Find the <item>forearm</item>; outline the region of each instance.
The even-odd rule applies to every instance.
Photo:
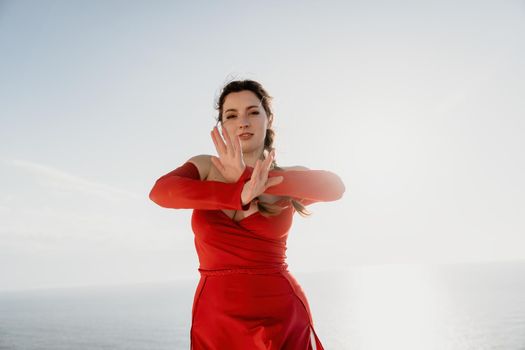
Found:
[[[345,186],[339,176],[332,172],[323,170],[290,170],[286,171],[274,170],[269,172],[269,177],[280,176],[284,177],[283,181],[279,184],[266,189],[265,193],[282,196],[288,196],[296,199],[300,199],[304,200],[304,204],[308,204],[321,201],[334,201],[340,199],[345,191]]]
[[[240,178],[234,183],[227,183],[216,181],[201,181],[198,173],[198,169],[190,162],[186,162],[185,164],[158,179],[149,194],[149,198],[158,205],[166,208],[183,209],[225,209],[240,210],[247,207],[248,203],[243,206],[241,200],[241,193],[245,183],[250,178],[251,170],[246,168]]]

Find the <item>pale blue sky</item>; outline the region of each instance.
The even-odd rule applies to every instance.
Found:
[[[264,2],[224,1],[219,2],[125,1],[1,1],[0,12],[0,290],[169,280],[181,277],[196,277],[198,264],[190,223],[191,211],[159,208],[147,198],[155,179],[197,154],[216,154],[209,133],[215,123],[214,101],[224,83],[232,77],[258,79],[274,98],[277,160],[280,165],[300,165],[333,171],[344,180],[347,190],[341,201],[311,205],[312,218],[296,217],[289,237],[288,262],[292,273],[367,264],[484,261],[524,259],[525,165],[523,158],[525,122],[525,2],[521,1],[470,1]]]

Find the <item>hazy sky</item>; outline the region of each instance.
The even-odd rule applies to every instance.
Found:
[[[484,261],[525,259],[525,183],[525,137],[525,1],[368,1],[364,2],[128,1],[0,1],[0,290],[170,280],[199,275],[190,222],[191,210],[162,209],[147,198],[155,180],[197,154],[216,154],[209,133],[215,123],[214,102],[224,83],[233,78],[258,79],[274,98],[277,161],[281,166],[299,165],[336,172],[347,186],[342,200],[311,205],[312,218],[296,217],[289,236],[287,255],[291,273],[367,264]]]

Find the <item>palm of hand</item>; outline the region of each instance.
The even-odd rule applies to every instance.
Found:
[[[236,136],[234,141],[232,141],[226,129],[222,127],[222,134],[226,142],[224,142],[219,133],[217,127],[214,127],[211,134],[215,147],[220,157],[211,156],[211,160],[212,162],[227,182],[236,182],[244,171],[246,166],[243,159],[241,146],[239,138]]]
[[[284,180],[284,176],[279,176],[268,178],[269,171],[274,157],[274,151],[272,151],[266,159],[262,161],[261,160],[257,160],[253,171],[250,180],[246,182],[243,188],[241,195],[241,200],[244,205],[260,195],[265,192],[268,187],[274,186],[280,183]]]

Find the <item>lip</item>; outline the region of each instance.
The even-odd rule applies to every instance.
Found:
[[[240,134],[239,137],[242,139],[248,139],[252,137],[254,135],[251,133],[242,133],[244,134]]]

